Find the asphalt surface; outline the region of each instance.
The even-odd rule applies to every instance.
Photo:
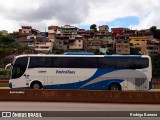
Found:
[[[54,117],[54,120],[138,120],[160,120],[160,118],[158,117],[138,117],[140,116],[132,117],[118,117],[117,112],[117,110],[119,114],[126,112],[133,112],[133,111],[137,113],[142,112],[148,111],[151,112],[156,112],[160,117],[160,105],[158,104],[118,104],[100,103],[80,103],[62,102],[0,102],[0,111],[7,111],[17,112],[15,111],[22,112],[29,112],[48,111],[52,111],[53,113],[58,112],[61,114],[62,111],[82,111],[84,112],[91,111],[91,113],[97,111],[97,112],[102,111],[100,112],[112,111],[113,116],[109,117],[100,117],[102,116],[94,117],[86,117],[82,116],[70,117],[64,117],[62,116]],[[53,117],[44,117],[42,118],[23,118],[23,120],[53,120]],[[0,118],[0,120],[18,120],[21,118]]]
[[[160,104],[122,104],[100,103],[81,103],[63,102],[2,102],[1,100],[0,105],[0,111],[35,111],[160,111]]]

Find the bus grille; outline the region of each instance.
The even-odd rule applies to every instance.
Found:
[[[135,89],[138,90],[146,90],[147,88],[147,78],[135,78]]]

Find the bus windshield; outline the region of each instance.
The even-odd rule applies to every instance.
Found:
[[[18,78],[22,76],[24,73],[27,67],[28,61],[28,57],[20,57],[16,59],[12,69],[12,79]]]

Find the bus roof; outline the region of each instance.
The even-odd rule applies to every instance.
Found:
[[[59,57],[76,57],[74,56],[79,57],[103,57],[118,58],[140,58],[145,57],[150,58],[150,56],[146,55],[71,55],[57,54],[59,55],[55,54],[25,54],[21,55],[15,56],[17,57],[15,58],[28,56],[31,57],[29,56],[34,57],[34,56],[37,57],[53,57],[51,56],[56,57],[56,56]]]

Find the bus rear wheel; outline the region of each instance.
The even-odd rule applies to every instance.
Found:
[[[121,89],[121,85],[118,83],[111,83],[108,88],[110,90],[120,91]]]
[[[42,84],[39,82],[34,82],[31,84],[31,88],[34,89],[41,89],[42,88]]]

